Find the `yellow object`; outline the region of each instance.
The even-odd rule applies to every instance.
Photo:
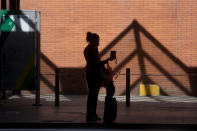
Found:
[[[140,84],[140,96],[159,96],[160,93],[159,86],[155,84],[149,84],[143,85],[145,84]]]

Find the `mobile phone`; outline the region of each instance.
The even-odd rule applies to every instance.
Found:
[[[116,51],[111,51],[110,58],[115,59],[116,59]]]

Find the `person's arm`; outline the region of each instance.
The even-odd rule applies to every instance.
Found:
[[[110,59],[110,61],[114,59],[110,58],[108,58],[104,60],[101,61],[99,55],[98,48],[93,48],[95,49],[91,50],[90,56],[91,58],[91,62],[95,64],[95,65],[102,64],[106,64]]]
[[[95,52],[94,50],[95,54],[95,55],[97,63],[101,64],[105,64],[111,59],[109,58],[108,58],[104,60],[101,61],[99,55],[98,49],[97,47]]]
[[[109,60],[110,61],[111,61],[115,59],[116,58],[114,58],[111,56],[105,60],[101,61],[102,64],[107,64]]]
[[[107,64],[107,63],[110,59],[111,58],[107,58],[107,59],[99,62],[102,64]]]

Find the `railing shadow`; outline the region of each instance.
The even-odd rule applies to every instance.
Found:
[[[100,56],[102,57],[106,54],[124,38],[131,30],[133,31],[134,41],[136,48],[132,48],[133,50],[123,59],[121,61],[117,66],[114,66],[113,73],[115,74],[121,70],[132,60],[137,56],[138,66],[140,71],[139,78],[134,81],[131,85],[131,92],[140,82],[146,84],[159,84],[155,81],[148,75],[148,69],[145,61],[147,61],[153,65],[162,75],[166,77],[166,79],[172,83],[183,92],[187,95],[197,96],[197,90],[196,88],[197,84],[196,80],[197,76],[197,71],[196,67],[188,67],[172,53],[165,47],[136,20],[135,20],[126,28],[110,43],[101,51]],[[64,93],[72,93],[70,92],[78,93],[80,92],[85,93],[87,92],[86,83],[85,84],[84,68],[60,68],[60,86]],[[192,91],[182,83],[176,78],[180,75],[175,76],[164,67],[156,60],[142,47],[144,43],[142,41],[142,35],[145,37],[159,50],[172,62],[186,74],[185,76],[189,78],[189,85]],[[42,53],[40,57],[53,73],[55,73],[55,68],[59,68],[52,62],[51,62],[49,58]],[[54,85],[51,80],[46,78],[43,74],[41,77],[41,81],[47,85],[54,92]],[[11,4],[9,9],[20,8],[20,0],[9,0]],[[162,86],[161,91],[162,95],[169,95]],[[34,26],[33,22],[28,22],[32,27]],[[1,6],[6,6],[5,0],[0,0],[5,3]],[[121,94],[125,94],[124,90]]]
[[[87,89],[85,77],[85,69],[83,68],[59,68],[46,56],[42,53],[41,54],[41,87],[45,87],[47,86],[50,90],[54,92],[55,90],[55,69],[58,68],[59,72],[59,79],[60,93],[63,94],[87,94]]]
[[[181,61],[176,57],[165,47],[154,37],[142,26],[135,20],[121,33],[101,52],[101,56],[103,56],[110,50],[117,45],[119,41],[120,41],[132,30],[133,30],[136,47],[129,55],[116,66],[114,67],[113,72],[115,74],[118,72],[136,56],[138,60],[140,71],[139,77],[136,81],[131,84],[131,90],[133,90],[140,82],[144,84],[160,84],[158,83],[153,81],[149,76],[147,72],[147,69],[145,65],[145,60],[150,62],[155,68],[173,84],[187,95],[191,95],[196,96],[197,94],[195,90],[197,90],[195,88],[197,84],[195,81],[197,75],[196,70],[196,68],[192,69],[188,67]],[[185,86],[168,71],[148,53],[142,48],[143,42],[142,44],[142,40],[141,36],[144,35],[153,45],[157,47],[157,50],[160,50],[164,55],[168,57],[169,61],[172,61],[176,66],[182,70],[183,70],[186,75],[185,76],[189,77],[191,91],[188,90],[188,87]],[[161,94],[164,95],[169,95],[163,90],[165,89],[161,88]],[[123,90],[122,95],[126,94]]]
[[[87,89],[83,87],[86,87],[86,85],[85,81],[83,81],[85,77],[84,76],[85,73],[84,68],[72,68],[74,69],[68,68],[60,68],[60,83],[61,91],[65,93],[84,94],[84,93],[86,94],[87,93]],[[58,68],[48,57],[41,52],[41,91],[42,92],[44,93],[45,89],[42,88],[42,86],[45,87],[47,86],[48,87],[50,91],[54,92],[55,90],[55,69]],[[20,10],[18,10],[18,9],[20,5],[20,1],[18,0],[15,1],[10,1],[9,5],[10,7],[8,8],[13,9],[17,9],[17,13],[22,14],[24,13]],[[3,47],[3,43],[5,43],[6,39],[9,34],[8,32],[5,32],[1,34],[1,40],[0,38],[1,43],[1,47]],[[28,23],[31,28],[34,28],[34,23],[31,21],[26,21],[26,19],[23,20]],[[13,12],[12,10],[10,11],[8,11],[6,16],[8,16],[12,14]],[[7,7],[7,3],[6,2],[1,5]],[[77,77],[72,78],[69,76],[74,75]],[[16,33],[19,29],[21,28],[16,28]],[[65,77],[68,78],[66,77],[70,78],[69,80],[65,79]],[[25,32],[24,34],[23,33],[24,37],[26,36]],[[30,91],[32,93],[36,93],[31,91]],[[69,88],[66,87],[70,86],[69,87]],[[40,35],[39,33],[38,35]],[[73,72],[75,73],[72,73]],[[84,88],[81,88],[82,87]],[[43,91],[42,90],[43,89]]]

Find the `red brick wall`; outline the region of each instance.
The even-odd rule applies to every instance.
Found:
[[[197,66],[197,30],[197,0],[109,0],[74,0],[21,0],[21,9],[36,10],[41,12],[41,49],[43,56],[41,62],[41,66],[42,74],[49,73],[54,73],[53,68],[59,67],[61,75],[60,82],[61,89],[65,93],[87,93],[87,88],[85,82],[84,74],[85,60],[83,56],[83,50],[87,44],[85,39],[87,31],[98,33],[101,39],[99,49],[102,54],[102,58],[106,58],[112,49],[117,51],[118,63],[110,62],[116,74],[120,72],[121,75],[115,80],[116,90],[116,95],[125,94],[125,68],[131,68],[131,95],[139,95],[139,83],[157,83],[161,88],[162,94],[169,95],[196,95],[196,90],[195,74]],[[54,87],[54,77],[45,75],[41,81],[41,93],[51,93]],[[105,93],[103,88],[100,93]]]

